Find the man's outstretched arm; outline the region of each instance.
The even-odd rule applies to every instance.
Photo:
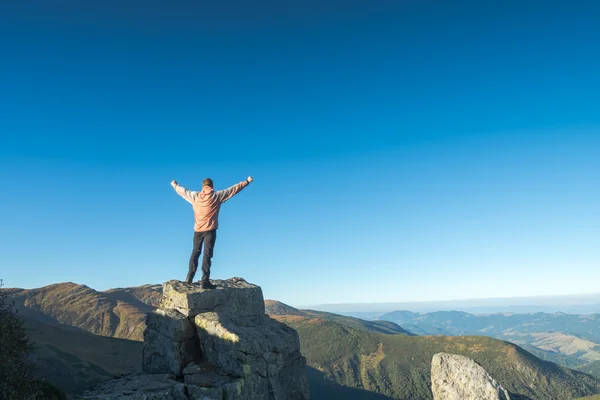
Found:
[[[194,192],[187,189],[177,183],[174,179],[171,183],[171,185],[180,196],[184,198],[187,202],[193,203],[194,198],[197,192]]]
[[[224,202],[226,201],[238,193],[244,188],[250,184],[254,180],[250,175],[246,180],[232,186],[227,189],[219,191],[215,193],[220,202]]]

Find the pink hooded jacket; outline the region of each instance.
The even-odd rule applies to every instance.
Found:
[[[192,205],[194,212],[194,232],[204,232],[218,228],[218,217],[221,204],[228,200],[248,185],[249,181],[243,181],[227,189],[215,192],[214,189],[208,186],[203,186],[201,192],[191,191],[180,185],[172,185],[178,194]]]

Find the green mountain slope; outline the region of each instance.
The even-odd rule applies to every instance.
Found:
[[[322,372],[333,381],[346,386],[362,389],[398,399],[431,399],[430,386],[430,364],[434,353],[445,352],[465,355],[480,363],[492,376],[511,392],[533,399],[560,400],[600,393],[600,382],[590,376],[543,361],[513,344],[482,336],[462,337],[389,335],[357,330],[325,319],[300,316],[273,316],[295,329],[300,333],[301,349],[312,367]]]
[[[324,319],[339,323],[345,326],[356,329],[372,332],[395,334],[400,334],[413,335],[395,323],[390,321],[368,321],[353,317],[326,312],[311,310],[300,310],[275,300],[265,300],[266,313],[270,315],[293,315]]]
[[[40,371],[45,378],[68,395],[73,395],[115,375],[136,371],[140,368],[142,343],[135,341],[97,336],[81,330],[63,326],[51,325],[30,319],[24,318],[26,328],[29,336],[35,344],[34,353],[36,362],[40,367]]]
[[[596,377],[600,379],[600,361],[595,361],[588,364],[586,364],[577,368],[577,370],[578,370]]]
[[[319,318],[338,323],[351,328],[369,332],[392,334],[414,335],[397,324],[389,321],[366,321],[358,318],[343,316],[336,314],[318,311],[308,310],[302,310],[305,312],[305,316],[313,318]]]

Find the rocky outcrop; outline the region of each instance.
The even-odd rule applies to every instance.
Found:
[[[431,371],[432,389],[434,400],[510,400],[509,393],[501,386],[486,372],[484,368],[469,358],[464,356],[444,353],[439,353],[433,356]]]
[[[218,287],[213,290],[202,290],[199,285],[173,281],[164,283],[160,308],[147,314],[142,361],[143,373],[123,376],[104,383],[83,395],[82,399],[211,399],[244,400],[249,399],[298,400],[308,399],[308,385],[305,373],[306,361],[300,353],[299,337],[296,331],[266,315],[263,297],[261,288],[240,278],[232,278],[224,281],[212,281]]]

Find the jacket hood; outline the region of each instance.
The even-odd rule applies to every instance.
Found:
[[[200,194],[201,196],[202,197],[206,197],[204,196],[211,195],[214,191],[214,189],[212,187],[208,186],[203,186]]]

